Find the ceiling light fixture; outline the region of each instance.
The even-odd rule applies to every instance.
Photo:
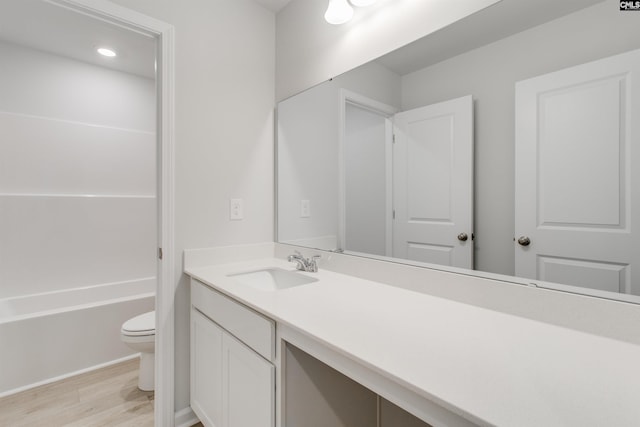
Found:
[[[103,48],[105,47],[101,48],[98,48],[97,51],[100,54],[107,57],[113,57],[117,56],[116,52],[114,50],[107,48]]]
[[[350,4],[345,0],[329,0],[329,4],[324,16],[326,21],[331,24],[335,25],[339,25],[348,22],[353,17],[354,11]]]

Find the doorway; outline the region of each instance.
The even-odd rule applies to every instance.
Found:
[[[393,107],[343,89],[341,95],[339,183],[340,191],[338,247],[344,251],[372,256],[392,257],[427,263],[473,269],[473,101],[471,95],[401,112]]]
[[[391,165],[392,139],[392,124],[390,119],[380,113],[349,102],[346,106],[345,115],[345,141],[343,153],[345,161],[345,227],[342,245],[343,249],[350,252],[366,253],[383,256],[391,256],[392,200],[392,169]]]
[[[111,26],[125,32],[152,39],[154,45],[152,55],[158,59],[154,65],[156,77],[154,87],[156,94],[153,104],[155,123],[153,129],[155,136],[153,168],[154,194],[151,208],[158,223],[150,232],[155,236],[152,251],[157,279],[155,308],[156,312],[156,425],[173,425],[174,419],[173,375],[173,284],[175,264],[173,237],[173,98],[173,27],[144,15],[102,0],[18,0],[21,7],[29,8],[48,7],[50,14],[44,19],[34,21],[30,28],[17,18],[14,23],[30,30],[22,32],[25,37],[40,33],[53,13],[85,18],[89,27]],[[63,24],[59,26],[53,36],[62,38],[71,34]],[[69,98],[79,94],[70,92]],[[40,45],[36,49],[45,50]],[[3,14],[8,15],[6,7]],[[55,43],[60,47],[64,43]]]

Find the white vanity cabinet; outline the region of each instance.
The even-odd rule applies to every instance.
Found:
[[[273,364],[275,340],[275,323],[269,319],[197,281],[191,280],[191,407],[206,427],[275,426],[275,368]]]

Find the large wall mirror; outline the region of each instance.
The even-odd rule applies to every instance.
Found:
[[[277,170],[277,240],[283,243],[442,268],[474,270],[477,274],[568,291],[640,303],[640,211],[638,152],[640,136],[640,15],[620,10],[618,0],[527,1],[504,0],[442,30],[278,103]]]

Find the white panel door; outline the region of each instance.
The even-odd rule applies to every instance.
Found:
[[[516,146],[515,267],[516,275],[529,278],[615,292],[640,294],[640,277],[633,269],[638,270],[640,251],[632,236],[633,218],[638,219],[640,196],[637,185],[640,181],[640,134],[638,124],[640,113],[640,51],[634,51],[516,83]]]
[[[224,427],[247,427],[251,426],[270,427],[275,426],[275,369],[273,365],[229,334],[223,334],[223,383]]]
[[[394,206],[395,216],[393,230],[393,257],[465,268],[473,268],[473,103],[471,95],[464,97],[395,114],[394,174]]]

